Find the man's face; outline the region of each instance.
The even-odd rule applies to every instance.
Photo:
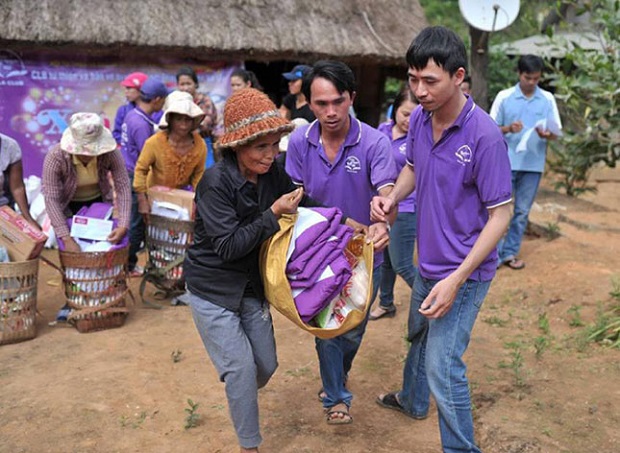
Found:
[[[519,85],[521,90],[524,95],[528,96],[534,93],[535,90],[541,77],[541,71],[532,73],[523,72],[519,73]]]
[[[313,80],[310,88],[311,92],[310,107],[320,124],[322,129],[331,133],[341,132],[348,129],[349,124],[349,110],[353,103],[355,96],[354,92],[352,97],[348,91],[340,93],[331,81],[320,77]]]
[[[469,82],[462,82],[460,86],[463,93],[469,95],[471,94],[471,88]]]
[[[129,87],[125,87],[125,96],[127,101],[131,102],[135,102],[140,96],[140,92],[137,88]]]
[[[434,60],[429,59],[426,67],[420,70],[410,67],[408,71],[409,86],[416,98],[425,110],[432,112],[437,111],[456,95],[462,95],[460,86],[465,74],[464,68],[459,68],[453,76],[436,64]]]

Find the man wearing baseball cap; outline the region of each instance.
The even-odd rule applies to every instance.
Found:
[[[127,113],[122,127],[121,142],[121,150],[132,186],[135,167],[138,158],[146,140],[156,132],[157,121],[154,115],[162,110],[168,91],[164,83],[159,78],[149,77],[142,85],[139,91],[140,95],[136,100],[136,107]],[[138,200],[137,195],[132,189],[132,208],[130,230],[129,234],[130,242],[128,267],[130,272],[130,276],[138,276],[142,274],[142,270],[137,264],[137,254],[145,237],[145,226],[142,216],[138,210]]]
[[[141,72],[132,72],[119,84],[125,88],[125,96],[127,103],[120,106],[116,112],[114,127],[112,133],[116,142],[120,147],[121,141],[121,131],[124,120],[128,112],[134,109],[136,105],[136,101],[140,95],[140,89],[143,83],[147,80],[148,76]]]
[[[297,65],[289,72],[282,73],[282,76],[288,81],[289,93],[283,100],[280,110],[281,115],[287,119],[292,120],[296,118],[302,118],[310,122],[314,121],[316,117],[310,108],[302,91],[303,77],[311,71],[312,67],[305,65]]]

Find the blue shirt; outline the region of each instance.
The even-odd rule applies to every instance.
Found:
[[[469,98],[453,125],[446,129],[435,144],[433,137],[432,114],[418,107],[411,114],[408,136],[407,163],[413,167],[416,180],[417,222],[419,267],[420,273],[425,278],[440,280],[454,272],[470,252],[489,218],[488,210],[511,201],[511,175],[506,143],[500,130],[490,117]],[[495,248],[471,275],[470,279],[478,281],[491,281],[495,274],[497,265],[497,252]]]
[[[504,135],[508,146],[511,169],[517,171],[543,172],[545,168],[547,140],[539,137],[535,130],[531,132],[526,142],[526,151],[516,152],[517,146],[526,133],[533,128],[539,120],[555,121],[561,128],[561,123],[555,99],[550,92],[537,87],[531,97],[525,97],[518,84],[500,92],[496,97],[491,108],[490,115],[499,126],[508,126],[516,121],[522,121],[523,129],[518,133],[508,133]]]

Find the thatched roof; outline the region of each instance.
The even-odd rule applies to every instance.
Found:
[[[0,0],[0,45],[24,47],[33,45],[50,47],[67,46],[107,52],[131,49],[169,51],[186,55],[199,53],[203,58],[284,59],[314,59],[328,57],[343,59],[379,62],[386,64],[402,64],[406,50],[412,39],[427,23],[419,0]]]

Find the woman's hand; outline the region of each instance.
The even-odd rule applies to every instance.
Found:
[[[119,242],[124,238],[127,233],[128,229],[125,227],[117,227],[119,228],[115,228],[107,238],[107,240],[111,243],[115,244]]]
[[[291,214],[295,213],[300,202],[303,196],[303,188],[299,186],[299,188],[289,193],[283,195],[274,202],[270,208],[278,220],[283,214]]]
[[[64,236],[66,237],[61,238],[64,244],[65,250],[65,251],[73,253],[81,253],[82,251],[80,247],[73,238],[69,236]]]
[[[147,222],[148,225],[150,210],[150,206],[147,198],[145,194],[143,193],[139,193],[138,195],[137,193],[138,203],[138,211],[143,217],[146,224]]]

